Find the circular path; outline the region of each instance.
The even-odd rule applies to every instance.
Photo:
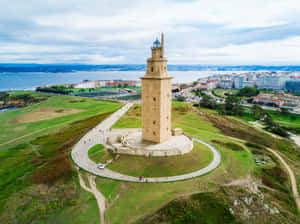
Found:
[[[137,182],[141,182],[138,177],[130,176],[119,173],[106,168],[102,169],[98,169],[96,163],[89,159],[88,152],[90,148],[97,144],[105,144],[106,133],[108,133],[111,126],[118,121],[120,117],[124,115],[133,104],[128,102],[127,104],[117,111],[86,134],[74,147],[71,153],[71,156],[76,165],[85,170],[95,175],[112,179],[124,181]],[[166,177],[146,177],[148,182],[168,182],[175,181],[184,180],[200,176],[204,174],[208,173],[216,168],[220,164],[221,160],[221,156],[219,151],[211,145],[201,140],[193,138],[193,140],[205,145],[210,148],[213,153],[213,159],[211,163],[207,166],[197,171],[181,175]]]

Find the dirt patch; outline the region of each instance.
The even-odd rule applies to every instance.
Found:
[[[80,100],[72,100],[67,103],[80,103],[88,101],[84,99]]]
[[[45,107],[41,107],[43,108],[39,108],[28,113],[13,120],[12,123],[15,124],[27,123],[41,121],[68,115],[78,113],[83,112],[83,110],[68,108],[57,108]]]

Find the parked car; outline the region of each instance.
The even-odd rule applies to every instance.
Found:
[[[97,168],[102,169],[106,168],[105,167],[105,165],[103,164],[97,164]]]

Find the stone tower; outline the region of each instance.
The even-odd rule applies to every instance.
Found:
[[[171,136],[171,102],[172,98],[171,91],[171,83],[172,77],[168,76],[167,69],[167,60],[164,56],[164,36],[162,33],[161,38],[161,44],[158,39],[153,43],[152,52],[152,57],[147,59],[147,70],[145,76],[141,78],[142,82],[142,139],[145,140],[158,143],[168,140]]]

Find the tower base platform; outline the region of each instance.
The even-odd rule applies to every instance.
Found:
[[[164,142],[160,143],[155,143],[147,141],[142,140],[142,133],[141,129],[113,129],[107,133],[107,135],[105,147],[109,150],[114,153],[125,154],[150,157],[153,156],[168,156],[181,155],[185,154],[189,152],[193,149],[193,143],[192,139],[184,135],[173,136],[168,140]]]

